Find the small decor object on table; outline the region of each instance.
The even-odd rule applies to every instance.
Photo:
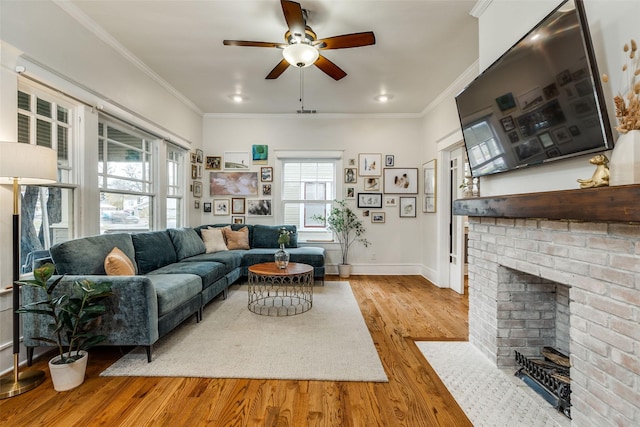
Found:
[[[605,155],[601,154],[595,156],[590,159],[590,163],[596,165],[596,169],[590,179],[578,179],[577,181],[580,185],[580,189],[589,188],[595,188],[600,187],[609,186],[610,175],[608,166],[609,160]]]
[[[278,268],[285,269],[289,263],[290,255],[285,249],[286,244],[289,244],[290,240],[291,231],[287,230],[285,227],[281,227],[279,232],[278,243],[280,247],[274,255],[274,260]]]
[[[628,84],[626,96],[620,91],[614,98],[616,113],[619,124],[616,128],[621,134],[615,144],[609,164],[610,172],[609,185],[623,185],[640,183],[640,58],[636,41],[632,39],[629,44],[625,44],[623,50],[628,59],[622,67],[624,77],[628,78]],[[603,82],[608,82],[609,78],[606,74],[602,76]]]

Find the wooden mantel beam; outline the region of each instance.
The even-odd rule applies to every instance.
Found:
[[[454,200],[453,205],[453,211],[455,215],[464,215],[478,217],[516,218],[541,218],[555,220],[573,220],[603,222],[640,222],[640,185],[628,185],[587,189],[558,191],[462,199]]]

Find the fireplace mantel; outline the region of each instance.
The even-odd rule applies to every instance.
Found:
[[[572,220],[602,222],[640,222],[640,185],[620,186],[521,194],[463,199],[455,200],[453,204],[453,215],[464,215],[478,217],[517,218],[540,218],[554,220]]]

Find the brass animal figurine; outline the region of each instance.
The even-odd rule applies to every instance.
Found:
[[[596,165],[596,169],[590,179],[578,179],[577,182],[580,183],[580,188],[593,188],[600,187],[609,186],[609,179],[610,175],[608,166],[609,160],[606,156],[602,154],[598,154],[593,157],[589,160],[590,163]]]

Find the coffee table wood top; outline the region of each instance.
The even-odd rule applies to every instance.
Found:
[[[284,276],[297,275],[312,272],[314,267],[306,264],[300,263],[289,262],[287,267],[285,269],[281,269],[276,266],[275,262],[267,262],[249,266],[248,270],[254,274],[265,276]]]

